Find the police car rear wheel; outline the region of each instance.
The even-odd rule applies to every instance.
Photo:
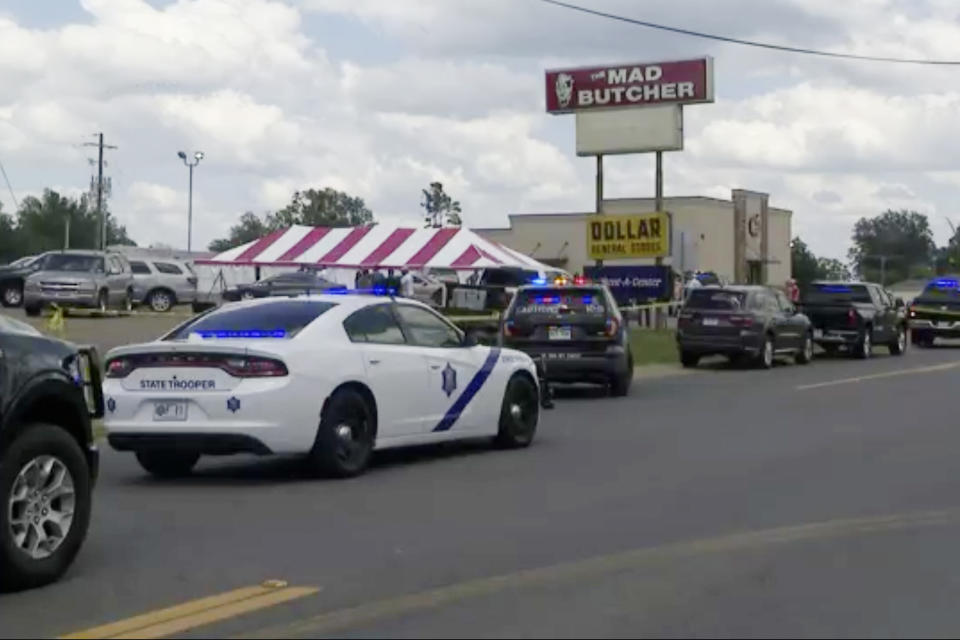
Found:
[[[351,389],[341,389],[331,397],[323,414],[314,446],[310,457],[315,469],[324,476],[333,477],[350,477],[358,475],[366,469],[372,454],[375,437],[375,425],[371,409],[362,395]]]
[[[513,377],[509,382],[504,396],[500,416],[498,433],[495,440],[497,445],[506,448],[522,448],[530,445],[535,435],[539,414],[539,400],[536,387],[528,378],[519,375]]]
[[[615,397],[622,397],[628,395],[632,381],[633,373],[633,361],[632,354],[627,357],[626,371],[619,375],[614,376],[611,381],[610,388],[611,395]]]
[[[159,478],[172,478],[181,477],[189,474],[199,460],[199,453],[178,451],[138,451],[136,455],[137,460],[146,471]]]

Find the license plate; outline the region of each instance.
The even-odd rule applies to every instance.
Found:
[[[571,340],[571,331],[570,327],[549,327],[548,332],[548,338],[551,340]]]
[[[720,321],[716,318],[703,318],[702,324],[705,326],[718,326],[719,322]]]
[[[187,401],[156,401],[154,404],[153,421],[185,421],[187,418]]]
[[[577,353],[547,353],[545,358],[552,360],[561,360],[581,358],[581,354]]]
[[[55,297],[62,298],[68,298],[74,295],[70,292],[57,292]]]
[[[814,329],[813,335],[814,334],[814,339],[819,339],[823,337],[824,333],[822,329]]]

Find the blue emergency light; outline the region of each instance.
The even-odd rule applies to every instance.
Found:
[[[934,281],[933,285],[938,288],[950,289],[954,289],[958,287],[958,280],[956,279],[944,278],[946,279],[939,279]]]
[[[821,285],[817,287],[821,292],[828,293],[851,293],[851,289],[849,287],[841,285]]]
[[[276,329],[274,330],[199,330],[192,332],[204,339],[239,339],[262,338],[268,338],[281,339],[286,337],[286,331],[282,329]]]

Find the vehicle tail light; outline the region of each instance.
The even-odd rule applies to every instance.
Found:
[[[586,283],[586,279],[582,276],[576,276],[574,279],[574,284],[578,285],[582,285]]]
[[[915,307],[911,306],[909,309],[909,315],[911,318],[916,317],[916,311]]]
[[[503,327],[503,335],[507,337],[511,337],[516,335],[515,326],[513,321],[507,320],[509,321],[504,322]]]
[[[747,315],[734,315],[729,317],[729,323],[735,326],[748,327],[752,326],[754,320],[753,316]]]
[[[264,377],[280,377],[288,375],[288,370],[282,361],[270,358],[255,356],[229,355],[194,353],[190,354],[145,354],[115,358],[106,364],[106,378],[124,378],[137,368],[218,368],[235,377],[245,378]]]
[[[609,337],[614,337],[619,332],[620,324],[618,320],[614,318],[607,318],[605,326],[604,334]]]
[[[849,309],[847,316],[849,326],[854,326],[858,324],[858,313],[853,309]]]
[[[105,376],[108,378],[125,378],[133,369],[133,365],[131,360],[121,357],[109,361],[106,366],[106,372]]]

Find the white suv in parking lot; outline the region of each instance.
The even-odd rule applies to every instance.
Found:
[[[191,304],[197,300],[197,277],[189,263],[173,259],[131,258],[130,262],[134,279],[134,299],[136,303],[148,305],[154,312],[168,312],[175,304]]]

